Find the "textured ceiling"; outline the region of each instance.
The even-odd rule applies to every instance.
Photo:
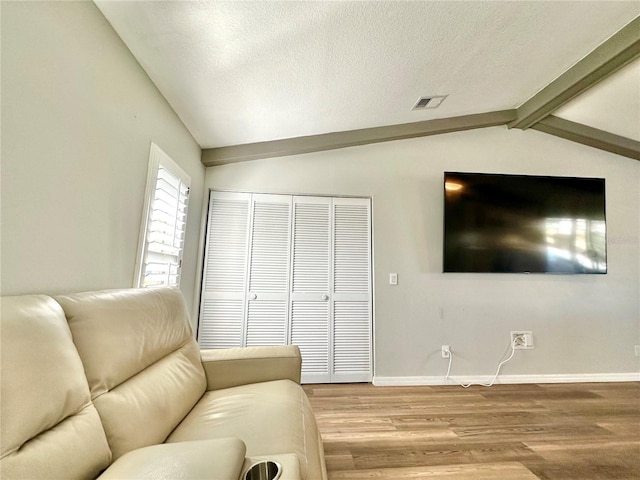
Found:
[[[251,1],[180,2],[96,1],[97,5],[203,148],[251,143],[516,108],[544,87],[639,14],[640,2],[634,1],[484,1],[421,1],[333,2]],[[449,95],[438,109],[411,111],[420,95]]]

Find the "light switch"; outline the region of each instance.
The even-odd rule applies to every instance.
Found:
[[[389,284],[392,285],[397,285],[398,283],[398,274],[396,273],[390,273],[389,276]]]

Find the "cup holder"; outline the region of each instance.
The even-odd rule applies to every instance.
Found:
[[[282,468],[279,463],[272,461],[261,461],[251,466],[245,473],[241,480],[276,480],[281,476]]]

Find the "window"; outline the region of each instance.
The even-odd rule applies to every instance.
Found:
[[[142,224],[141,228],[139,250],[134,286],[143,288],[158,286],[179,286],[186,225],[190,182],[190,177],[156,145],[151,143],[150,156]]]

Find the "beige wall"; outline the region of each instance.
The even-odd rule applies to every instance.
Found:
[[[375,375],[379,382],[437,382],[446,371],[447,362],[440,357],[440,344],[449,344],[456,355],[452,374],[480,376],[493,374],[500,357],[508,347],[510,330],[533,330],[536,343],[535,350],[520,352],[502,371],[508,375],[566,375],[628,373],[640,371],[633,346],[640,343],[640,162],[618,156],[533,131],[525,132],[498,127],[492,128],[208,168],[205,185],[209,188],[261,192],[371,196],[373,201],[375,292]],[[442,274],[442,179],[444,170],[598,177],[606,178],[608,237],[608,274],[601,275]],[[398,272],[399,286],[388,285],[388,273]]]
[[[200,147],[92,2],[2,2],[1,6],[2,86],[2,189],[1,286],[3,295],[37,292],[52,293],[132,286],[148,164],[150,143],[155,142],[193,178],[182,287],[189,303],[193,297],[202,200],[204,168],[200,162]]]

